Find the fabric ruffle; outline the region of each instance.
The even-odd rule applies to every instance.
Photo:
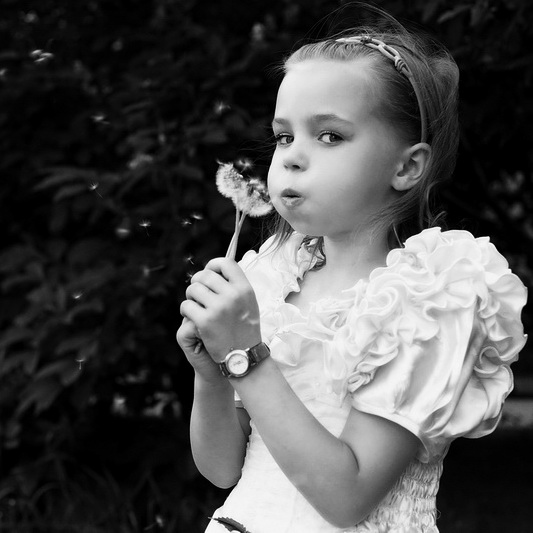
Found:
[[[391,419],[418,435],[424,446],[419,455],[419,460],[428,461],[445,453],[450,442],[459,436],[478,437],[494,430],[500,418],[503,403],[514,385],[509,365],[518,358],[518,354],[526,342],[520,317],[521,310],[526,303],[527,291],[517,276],[511,273],[507,262],[486,237],[476,239],[467,231],[442,231],[438,228],[432,228],[408,239],[403,249],[392,250],[387,257],[387,266],[371,273],[366,295],[369,308],[354,307],[339,337],[350,359],[364,358],[354,366],[348,378],[348,387],[354,398],[353,405],[359,409]],[[482,348],[476,355],[468,352],[469,339],[475,327],[486,333]],[[372,380],[372,385],[359,389]],[[382,376],[376,376],[382,366]]]
[[[445,453],[448,444],[457,436],[477,437],[493,431],[499,419],[503,401],[512,389],[512,376],[509,366],[517,357],[526,340],[520,318],[520,312],[526,301],[526,289],[487,237],[476,238],[467,231],[443,231],[432,227],[408,239],[404,248],[393,249],[387,256],[386,266],[374,270],[367,280],[361,280],[339,300],[323,299],[316,302],[305,316],[294,306],[284,303],[288,293],[299,291],[299,282],[314,264],[314,258],[302,241],[303,235],[293,234],[283,246],[274,251],[271,240],[267,241],[258,254],[251,252],[245,255],[241,263],[256,293],[260,309],[263,338],[271,346],[273,358],[283,367],[296,367],[309,352],[316,358],[316,347],[322,355],[322,374],[334,393],[342,398],[349,392],[356,408],[397,422],[416,434],[424,445],[419,458],[425,461]],[[473,357],[465,357],[472,328],[482,328],[486,336],[481,351]],[[292,377],[291,386],[305,388],[308,374],[302,372]]]

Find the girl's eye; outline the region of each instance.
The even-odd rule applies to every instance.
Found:
[[[289,144],[293,141],[294,137],[293,136],[286,133],[275,134],[275,139],[277,144],[280,145],[285,145]]]
[[[327,144],[334,144],[339,142],[343,140],[341,136],[333,132],[329,131],[324,131],[326,132],[322,132],[319,136],[319,140],[320,140]]]

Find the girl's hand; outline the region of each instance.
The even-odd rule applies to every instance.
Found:
[[[192,321],[196,327],[205,347],[213,360],[217,362],[222,361],[231,349],[246,349],[261,342],[261,337],[259,319],[259,310],[254,292],[242,270],[234,260],[227,258],[217,258],[209,262],[203,271],[196,273],[191,279],[191,283],[186,292],[187,299],[182,304],[180,310],[181,314]]]
[[[176,334],[177,342],[182,349],[188,361],[194,369],[196,374],[201,377],[206,381],[210,382],[214,382],[225,379],[217,365],[211,358],[205,349],[201,341],[195,324],[189,319],[185,317],[181,325]]]

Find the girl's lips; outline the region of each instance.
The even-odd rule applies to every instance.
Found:
[[[301,194],[296,191],[292,189],[284,189],[281,194],[281,200],[283,204],[287,207],[295,207],[301,204],[304,200]]]
[[[298,197],[282,196],[281,199],[282,203],[288,208],[293,208],[298,206],[304,202],[304,198],[300,197]]]

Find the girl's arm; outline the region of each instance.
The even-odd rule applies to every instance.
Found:
[[[352,408],[342,434],[337,439],[319,423],[296,396],[273,361],[268,358],[245,377],[231,381],[241,398],[271,454],[285,474],[297,488],[325,519],[340,528],[350,527],[364,519],[388,492],[415,455],[419,440],[411,433],[400,426],[382,418],[360,412]]]
[[[198,341],[196,328],[193,323],[185,318],[177,334],[177,339],[185,354],[195,370],[194,395],[190,426],[190,435],[193,457],[198,469],[207,479],[220,488],[228,488],[234,485],[240,477],[249,430],[246,419],[247,415],[245,409],[236,409],[234,401],[234,390],[230,383],[221,374],[218,368],[203,347],[200,351],[196,350]]]
[[[236,484],[240,477],[246,448],[247,436],[243,431],[237,411],[245,411],[234,406],[234,390],[230,385],[228,389],[220,384],[216,385],[195,378],[194,399],[191,417],[190,432],[191,446],[195,463],[200,473],[215,485],[221,488],[228,488]]]
[[[417,438],[405,429],[384,419],[352,410],[342,434],[337,439],[316,420],[294,393],[273,361],[268,358],[244,378],[231,380],[276,462],[291,481],[324,518],[338,527],[350,527],[362,520],[383,498],[415,455],[418,443]],[[247,348],[260,342],[259,315],[254,293],[242,271],[235,262],[227,259],[218,259],[210,262],[205,270],[195,275],[187,292],[188,300],[182,304],[181,312],[196,324],[208,352],[215,361],[221,361],[232,348]]]

